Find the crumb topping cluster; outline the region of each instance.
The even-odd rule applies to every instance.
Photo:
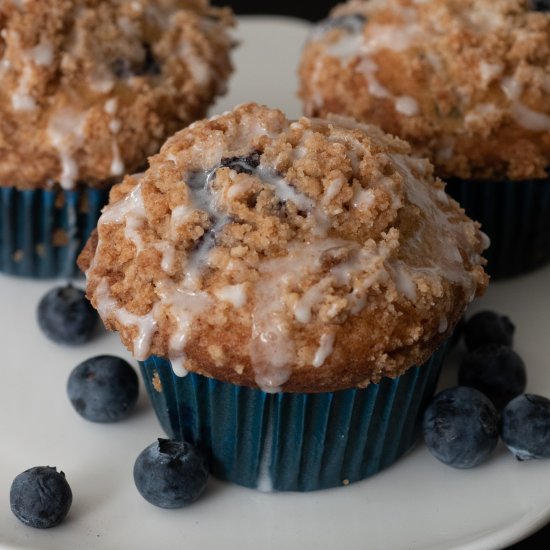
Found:
[[[233,18],[228,10],[209,7],[207,0],[138,0],[121,2],[117,0],[4,0],[0,5],[0,153],[0,185],[24,188],[48,187],[56,183],[69,190],[81,181],[94,186],[103,186],[121,179],[122,174],[140,169],[146,157],[157,152],[165,138],[184,125],[204,116],[207,107],[215,96],[223,92],[231,67],[229,57],[232,41],[228,33]]]
[[[444,184],[433,178],[430,162],[409,156],[409,145],[373,127],[342,118],[287,120],[281,112],[249,103],[214,119],[197,122],[168,140],[145,173],[128,177],[111,191],[110,205],[104,209],[95,237],[89,242],[79,261],[87,276],[87,293],[108,328],[118,330],[124,343],[139,360],[153,354],[169,357],[177,372],[194,371],[234,383],[261,387],[268,391],[325,391],[368,384],[386,375],[395,376],[426,359],[451,330],[466,306],[488,284],[480,254],[488,243],[483,233],[444,192]]]
[[[344,114],[379,125],[385,130],[410,142],[416,154],[429,157],[442,177],[517,179],[546,177],[550,158],[550,14],[536,11],[528,0],[354,0],[334,8],[330,18],[316,27],[304,51],[301,65],[301,93],[308,116],[323,116],[330,112]]]

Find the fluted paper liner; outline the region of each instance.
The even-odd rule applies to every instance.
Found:
[[[156,413],[164,430],[172,438],[194,442],[207,455],[213,475],[247,487],[264,490],[307,491],[338,486],[363,479],[391,465],[411,447],[417,438],[420,416],[435,389],[444,353],[443,346],[422,367],[414,367],[396,379],[385,378],[378,384],[372,384],[365,388],[313,394],[297,393],[266,393],[262,391],[221,382],[192,373],[184,377],[175,376],[170,361],[154,356],[139,364]]]

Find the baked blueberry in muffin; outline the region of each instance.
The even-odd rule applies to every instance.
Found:
[[[88,0],[32,0],[17,2],[10,0],[0,3],[0,152],[2,159],[0,166],[0,270],[21,275],[38,276],[72,275],[76,267],[75,259],[96,221],[107,195],[106,190],[126,173],[141,170],[147,156],[156,153],[167,136],[182,126],[202,117],[216,96],[224,91],[231,68],[229,57],[232,41],[227,32],[233,21],[228,9],[210,8],[207,2],[165,0],[159,3],[143,0],[132,2]]]
[[[479,221],[493,243],[488,252],[488,269],[494,276],[510,276],[536,268],[550,260],[550,222],[546,213],[550,198],[548,171],[550,164],[550,15],[528,0],[510,0],[499,2],[484,0],[414,2],[410,0],[354,0],[333,8],[332,19],[362,15],[364,23],[353,29],[336,27],[324,32],[314,31],[304,49],[300,69],[300,91],[306,115],[323,116],[333,113],[354,117],[361,121],[376,124],[386,131],[409,141],[415,154],[431,160],[439,177],[449,181],[448,192],[460,202],[470,217]]]
[[[142,363],[145,378],[163,424],[172,437],[191,440],[206,452],[216,474],[250,486],[260,485],[262,453],[271,453],[274,488],[307,490],[362,478],[393,462],[414,440],[416,418],[425,396],[433,391],[441,356],[436,351],[451,332],[467,305],[488,283],[481,254],[487,243],[482,232],[445,193],[443,183],[433,177],[429,161],[410,156],[408,144],[374,127],[343,118],[287,120],[283,113],[250,103],[213,119],[197,122],[169,139],[144,174],[128,177],[112,190],[110,203],[101,216],[96,233],[79,258],[87,279],[87,294],[108,328],[118,331],[123,342]],[[333,446],[347,447],[354,466],[312,464],[321,451],[312,442],[321,440],[313,417],[326,415],[330,434],[350,433]],[[309,450],[268,443],[302,428],[308,433],[297,436]],[[392,441],[396,448],[367,453],[374,463],[364,458],[367,432],[372,441]],[[356,418],[368,423],[373,416],[385,418],[392,428],[376,420],[377,429],[355,434]],[[204,435],[211,429],[218,433],[235,433],[235,439]],[[303,451],[303,465],[291,466]],[[348,449],[355,441],[359,455]],[[412,368],[428,361],[426,369]],[[237,433],[248,434],[241,443]]]

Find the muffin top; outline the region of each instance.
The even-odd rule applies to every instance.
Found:
[[[153,354],[169,357],[177,372],[191,371],[241,385],[257,386],[267,391],[327,391],[366,385],[385,376],[395,376],[424,361],[449,334],[468,303],[487,286],[481,253],[488,243],[478,227],[444,191],[444,183],[433,178],[430,162],[409,156],[409,145],[376,129],[344,118],[287,120],[282,112],[250,103],[214,119],[198,122],[169,139],[144,174],[129,176],[114,188],[94,234],[78,260],[87,277],[87,294],[108,328],[118,330],[124,343],[139,360]]]
[[[227,31],[232,22],[231,13],[225,9],[209,8],[207,0],[2,0],[0,4],[0,134],[0,185],[22,188],[46,188],[58,182],[64,189],[71,189],[80,181],[95,187],[102,187],[120,179],[123,174],[141,169],[146,156],[156,153],[167,136],[188,123],[204,116],[208,105],[216,95],[224,91],[225,81],[231,70],[229,53],[232,43]]]
[[[430,157],[441,177],[504,179],[544,178],[550,162],[550,13],[535,10],[538,3],[522,0],[354,0],[335,8],[329,18],[317,26],[304,50],[301,66],[301,95],[304,100],[306,114],[318,116],[332,112],[349,115],[381,126],[384,130],[409,141],[417,155]]]

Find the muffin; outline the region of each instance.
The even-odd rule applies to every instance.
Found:
[[[337,113],[378,125],[386,131],[410,142],[414,155],[429,157],[434,164],[436,175],[448,181],[447,191],[457,199],[471,217],[479,221],[493,242],[487,254],[489,272],[496,277],[512,276],[536,268],[550,260],[550,182],[548,174],[550,163],[550,14],[526,0],[433,0],[429,2],[406,0],[354,0],[333,9],[331,17],[316,27],[304,49],[300,67],[301,93],[306,115],[317,116]]]
[[[32,277],[70,276],[76,272],[76,257],[95,225],[112,184],[121,180],[124,173],[142,169],[146,156],[156,153],[165,139],[177,129],[203,116],[216,95],[222,93],[231,70],[229,55],[232,42],[227,32],[233,20],[228,9],[209,8],[207,1],[193,0],[134,1],[96,0],[29,0],[19,2],[11,1],[0,2],[0,156],[0,271]]]
[[[210,457],[213,474],[246,486],[284,490],[311,490],[356,481],[389,465],[414,442],[419,411],[434,389],[442,356],[442,346],[469,302],[488,284],[481,255],[487,239],[446,193],[442,182],[433,178],[430,161],[409,156],[409,145],[373,127],[344,118],[287,120],[282,112],[247,103],[224,115],[193,124],[168,140],[143,174],[128,177],[113,189],[96,231],[80,255],[79,264],[87,276],[87,294],[108,329],[114,330],[139,361],[160,421],[171,437],[191,439]]]

